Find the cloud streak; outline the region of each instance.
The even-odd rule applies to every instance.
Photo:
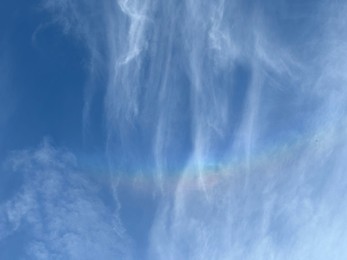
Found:
[[[46,8],[53,10],[66,29],[75,28],[74,34],[81,35],[91,52],[91,67],[106,71],[104,106],[106,145],[110,173],[114,176],[116,193],[124,178],[134,177],[133,182],[146,175],[157,203],[155,218],[151,224],[147,247],[143,251],[148,253],[148,259],[334,259],[346,254],[342,245],[346,240],[344,229],[347,210],[343,200],[346,184],[343,175],[346,141],[345,124],[346,98],[344,69],[346,65],[343,59],[346,49],[343,16],[344,5],[331,5],[325,1],[319,1],[310,7],[289,2],[225,1],[201,2],[190,0],[180,4],[176,1],[151,1],[121,0],[117,2],[106,1],[99,5],[92,1],[79,5],[73,1],[47,2]],[[27,191],[26,201],[13,205],[13,212],[8,212],[14,231],[19,226],[24,212],[36,212],[30,198],[35,194]],[[86,95],[86,115],[94,97],[92,91]],[[101,14],[97,20],[85,11],[91,9]],[[127,200],[115,196],[121,207],[127,207]],[[169,192],[166,188],[168,180],[176,179]],[[209,176],[206,169],[213,169],[216,179]],[[81,211],[92,211],[83,201]],[[91,78],[96,77],[96,69],[91,71]],[[92,214],[90,220],[102,221]],[[45,251],[37,244],[36,251]]]

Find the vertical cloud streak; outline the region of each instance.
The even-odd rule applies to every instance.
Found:
[[[75,28],[73,32],[83,38],[90,50],[90,63],[105,73],[105,83],[91,88],[105,88],[104,107],[106,149],[110,170],[115,180],[116,197],[124,213],[129,209],[129,196],[118,194],[124,179],[130,179],[133,184],[128,193],[136,192],[136,184],[139,178],[145,178],[149,184],[153,201],[147,197],[134,200],[134,208],[149,201],[153,202],[153,217],[147,226],[131,232],[132,224],[129,215],[137,213],[136,209],[120,217],[139,251],[150,259],[334,259],[347,255],[343,245],[347,239],[345,230],[347,209],[343,199],[347,183],[344,177],[346,146],[346,119],[345,62],[343,58],[346,50],[343,16],[345,5],[319,1],[311,6],[284,1],[277,3],[270,1],[162,1],[119,0],[118,2],[105,1],[101,5],[92,0],[82,4],[76,1],[47,2],[46,8],[62,14],[58,20],[67,28]],[[149,238],[140,241],[136,235],[145,229]],[[86,115],[93,98],[93,90],[86,99]],[[97,19],[88,15],[85,9],[100,13]],[[16,229],[18,216],[14,212],[11,222]],[[96,69],[90,69],[91,78],[97,77]]]

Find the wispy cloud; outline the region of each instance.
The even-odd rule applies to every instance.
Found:
[[[341,74],[345,65],[336,53],[343,53],[345,36],[334,34],[345,27],[342,18],[334,19],[328,28],[318,22],[310,26],[320,26],[311,40],[316,42],[316,56],[312,57],[296,55],[301,52],[292,48],[286,49],[284,43],[277,39],[266,18],[259,13],[240,12],[243,6],[239,6],[230,21],[234,23],[225,26],[227,32],[221,33],[221,20],[212,24],[213,33],[208,31],[205,19],[198,16],[203,12],[203,17],[210,17],[203,11],[215,10],[194,2],[189,5],[188,23],[191,29],[191,41],[190,66],[195,88],[192,97],[196,99],[194,133],[196,158],[203,166],[208,157],[203,153],[209,153],[216,142],[217,133],[227,133],[230,129],[221,127],[224,91],[215,106],[213,102],[214,92],[222,87],[213,78],[215,72],[220,78],[227,60],[230,64],[245,63],[251,74],[246,97],[243,103],[245,107],[235,144],[230,147],[230,161],[243,154],[246,160],[243,167],[232,166],[224,170],[222,165],[219,171],[220,181],[208,189],[203,186],[193,190],[188,187],[184,172],[174,196],[166,199],[159,211],[152,232],[152,259],[162,259],[169,254],[169,259],[185,258],[190,259],[324,259],[328,258],[339,259],[347,254],[342,245],[347,238],[344,230],[347,208],[344,202],[344,193],[347,183],[342,176],[346,166],[344,160],[346,153],[346,133],[343,129],[346,121],[344,114],[346,93],[339,88],[346,83]],[[273,152],[259,157],[258,152],[263,150],[268,135],[276,135],[278,131],[298,133],[294,142],[276,143]],[[222,42],[226,47],[225,56],[213,58],[224,66],[203,68],[209,52],[203,42],[208,35],[211,42],[211,49],[214,53],[222,50]],[[285,129],[276,129],[280,123],[274,114],[275,108],[290,122]],[[228,56],[230,40],[239,51]],[[278,91],[288,93],[284,104]],[[206,184],[210,180],[205,172],[201,171]],[[321,44],[317,42],[327,38],[330,45]],[[325,13],[325,19],[331,20],[332,13]],[[243,16],[252,17],[243,24]],[[297,115],[300,120],[296,124],[293,115]],[[299,130],[302,125],[306,127],[305,131]],[[319,34],[327,29],[327,34]],[[325,96],[324,100],[320,99],[321,94]],[[218,17],[224,17],[219,12]]]
[[[108,259],[117,258],[126,259],[130,256],[128,240],[117,219],[116,208],[102,200],[100,196],[100,187],[90,181],[77,167],[74,155],[66,151],[55,148],[46,140],[38,149],[16,152],[9,158],[8,165],[13,170],[12,174],[23,175],[23,183],[13,197],[0,206],[2,213],[0,223],[2,240],[9,236],[25,236],[25,251],[21,257],[43,259],[51,258],[56,259],[66,258],[73,259],[92,259],[99,258]]]
[[[85,41],[91,51],[92,77],[99,66],[106,70],[107,78],[104,103],[107,133],[107,149],[110,166],[121,176],[134,169],[141,174],[148,168],[155,167],[154,174],[148,177],[156,180],[153,189],[162,188],[158,210],[150,235],[149,259],[337,259],[347,253],[342,245],[346,240],[345,221],[347,212],[343,194],[347,184],[343,177],[346,139],[345,126],[346,99],[345,84],[345,38],[344,6],[318,1],[308,10],[306,5],[284,4],[289,15],[277,17],[276,9],[283,12],[281,4],[268,1],[216,1],[202,2],[191,0],[180,3],[176,1],[152,1],[121,0],[112,3],[107,1],[95,8],[96,2],[48,1],[45,7],[54,12],[67,31],[71,30]],[[24,215],[29,213],[32,224],[39,218],[35,196],[58,193],[32,192],[37,189],[26,185],[22,192],[25,198],[16,198],[7,214],[13,230],[19,229]],[[64,193],[63,201],[73,201],[77,211],[92,211],[86,200],[77,201],[72,194],[84,192],[71,185],[71,192]],[[173,193],[165,192],[165,179],[172,168],[178,169],[177,187]],[[210,166],[215,167],[218,180],[211,185],[205,169]],[[30,157],[24,161],[47,163],[47,158]],[[47,250],[39,242],[32,246],[41,255]],[[87,96],[85,105],[87,113],[93,96],[93,90]],[[98,10],[101,19],[94,19],[86,10]],[[30,185],[48,180],[37,175]],[[85,220],[103,222],[93,213]],[[56,190],[62,182],[56,175],[53,186]],[[293,17],[300,20],[302,27],[292,25]],[[105,210],[100,201],[95,201],[92,206]],[[66,239],[73,240],[79,246],[79,239],[69,234]],[[320,16],[312,15],[310,10],[319,11]],[[192,168],[198,178],[191,178]],[[60,169],[55,161],[53,169]],[[101,65],[96,61],[107,60]]]

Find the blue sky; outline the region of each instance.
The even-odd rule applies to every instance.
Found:
[[[41,0],[37,1],[3,0],[0,17],[0,259],[282,259],[345,259],[347,206],[345,196],[347,186],[345,157],[347,153],[346,112],[346,25],[344,16],[347,6],[346,1],[252,0],[181,1],[137,0]]]

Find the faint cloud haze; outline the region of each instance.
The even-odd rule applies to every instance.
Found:
[[[14,196],[1,205],[1,214],[0,223],[2,239],[11,236],[19,240],[27,238],[28,242],[23,249],[25,257],[31,259],[67,259],[94,259],[99,258],[108,259],[115,258],[128,259],[130,247],[124,232],[118,222],[115,212],[100,199],[98,195],[100,187],[90,182],[77,168],[75,156],[68,151],[56,149],[46,140],[36,149],[14,152],[8,160],[7,167],[14,174],[23,176],[23,184],[19,187]]]

